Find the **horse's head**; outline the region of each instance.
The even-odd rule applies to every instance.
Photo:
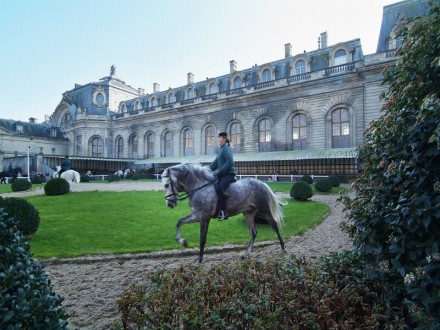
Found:
[[[161,176],[162,180],[162,183],[165,195],[166,205],[171,208],[173,208],[177,205],[178,197],[178,193],[175,180],[177,178],[173,177],[171,168],[170,167],[166,169],[165,169]]]
[[[61,166],[56,166],[57,173],[58,172],[61,170]]]

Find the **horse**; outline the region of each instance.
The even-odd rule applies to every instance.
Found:
[[[166,204],[169,208],[173,208],[177,205],[178,201],[188,197],[191,214],[177,221],[175,240],[186,247],[188,243],[186,239],[182,238],[180,231],[182,225],[196,222],[200,223],[199,255],[196,262],[202,263],[210,218],[215,218],[218,212],[217,207],[217,194],[215,188],[214,174],[209,168],[194,164],[187,163],[169,167],[164,170],[161,177],[164,191]],[[230,184],[225,193],[227,197],[227,211],[231,216],[243,213],[249,229],[250,239],[242,258],[249,257],[258,232],[255,227],[255,216],[257,212],[271,225],[277,236],[283,252],[285,252],[285,244],[280,234],[280,228],[283,224],[283,212],[282,205],[286,205],[272,191],[268,185],[254,178],[245,178]],[[179,195],[179,192],[186,196]]]
[[[61,173],[60,177],[66,180],[67,182],[71,183],[80,183],[80,174],[76,171],[72,170],[68,170]],[[61,166],[56,166],[57,170],[57,173],[59,173]]]
[[[130,169],[126,168],[128,169],[123,170],[125,171],[119,170],[118,171],[113,174],[116,175],[120,178],[123,177],[125,180],[127,176],[130,172]]]

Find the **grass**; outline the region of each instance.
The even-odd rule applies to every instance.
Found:
[[[31,251],[36,258],[64,257],[72,257],[97,254],[105,254],[134,253],[181,248],[174,238],[177,220],[189,214],[187,201],[183,202],[173,209],[166,208],[163,192],[152,191],[106,192],[92,191],[94,192],[73,192],[58,196],[39,195],[26,197],[39,211],[41,220],[39,229],[30,240]],[[285,238],[304,233],[309,228],[321,222],[330,209],[327,205],[311,201],[298,202],[288,198],[289,204],[284,207],[285,224],[280,233]],[[215,246],[227,244],[246,244],[250,237],[243,216],[239,215],[222,222],[211,220],[206,246]],[[199,233],[199,223],[182,226],[182,236],[188,240],[190,247],[198,247]],[[257,241],[276,240],[276,233],[267,225],[261,224],[256,226],[258,231]]]

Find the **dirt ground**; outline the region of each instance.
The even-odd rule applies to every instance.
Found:
[[[116,300],[130,284],[142,281],[146,273],[162,268],[175,269],[184,264],[193,264],[197,256],[198,249],[175,249],[177,250],[142,254],[108,255],[69,259],[53,259],[44,262],[45,272],[49,275],[56,293],[64,297],[63,304],[69,315],[69,328],[74,329],[108,329],[118,318]],[[339,224],[343,219],[342,205],[336,203],[337,196],[325,195],[316,195],[311,199],[328,204],[331,208],[331,212],[321,224],[308,231],[304,235],[291,238],[286,241],[287,255],[292,254],[314,260],[322,255],[336,251],[351,249],[352,245],[350,240],[339,228]],[[76,191],[111,190],[116,191],[139,190],[161,190],[160,182],[147,182],[123,181],[108,184],[92,183],[72,185],[71,190]],[[231,263],[237,261],[244,250],[244,246],[228,246],[208,248],[205,251],[204,266],[209,267],[222,263]],[[258,242],[258,237],[250,258],[263,260],[269,256],[281,255],[281,250],[278,242]],[[3,194],[4,197],[29,195],[45,192],[41,189],[33,192]]]

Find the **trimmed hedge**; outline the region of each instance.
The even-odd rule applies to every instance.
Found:
[[[28,190],[32,187],[32,183],[27,180],[27,178],[17,178],[12,182],[11,187],[12,191],[16,191],[14,192],[20,191],[24,191]]]
[[[4,209],[7,214],[11,217],[17,220],[18,224],[17,223],[18,228],[23,234],[25,236],[29,236],[33,234],[38,230],[40,222],[40,218],[38,210],[30,203],[26,199],[12,197],[10,198],[0,198],[0,207]]]
[[[70,186],[68,182],[65,179],[61,178],[54,178],[50,180],[49,180],[44,187],[45,193],[46,195],[50,196],[57,195],[61,195],[69,192],[70,190]]]
[[[304,175],[301,179],[301,181],[303,181],[309,184],[313,184],[313,180],[311,176],[309,175]]]
[[[318,191],[323,192],[327,192],[331,191],[332,187],[332,182],[327,178],[323,178],[321,179],[315,183],[315,189]]]
[[[303,181],[298,181],[292,185],[290,192],[290,196],[296,200],[303,201],[307,200],[313,196],[313,191],[309,184],[307,182]]]

